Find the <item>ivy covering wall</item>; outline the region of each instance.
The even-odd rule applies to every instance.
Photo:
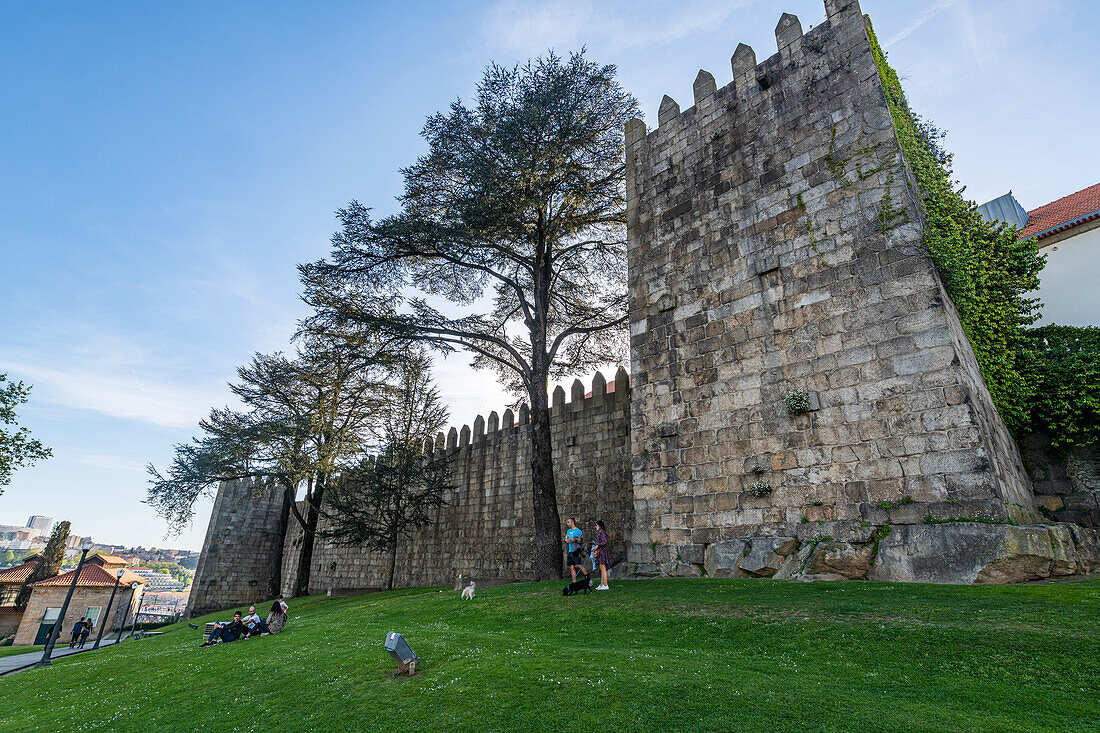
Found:
[[[982,375],[998,411],[1010,429],[1017,433],[1034,423],[1029,413],[1036,384],[1028,379],[1030,338],[1027,329],[1038,317],[1039,300],[1033,295],[1039,283],[1038,274],[1046,261],[1033,240],[1019,241],[1015,227],[985,222],[952,179],[951,156],[940,147],[941,132],[911,111],[896,73],[889,65],[872,28],[868,26],[873,55],[884,87],[901,148],[918,187],[926,218],[923,244],[937,267],[948,293],[957,308],[963,328],[975,352]]]
[[[1050,325],[1030,330],[1025,366],[1025,375],[1031,388],[1028,409],[1030,431],[1049,433],[1053,448],[1064,450],[1077,446],[1100,445],[1100,327],[1074,327]]]

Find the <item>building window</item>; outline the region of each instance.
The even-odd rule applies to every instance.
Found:
[[[42,619],[42,623],[48,623],[57,621],[60,616],[61,608],[59,607],[47,607]]]
[[[88,607],[84,617],[91,622],[91,627],[94,629],[98,623],[103,607],[95,606],[93,607]]]
[[[1,587],[0,588],[0,606],[14,606],[19,593],[20,586],[16,585],[6,585]]]

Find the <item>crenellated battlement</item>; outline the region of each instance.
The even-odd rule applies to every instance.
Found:
[[[650,131],[640,119],[631,120],[626,127],[626,146],[628,159],[640,142],[657,143],[662,137],[688,134],[693,126],[705,124],[711,115],[740,111],[750,113],[755,104],[754,98],[759,95],[780,95],[800,91],[792,88],[792,84],[802,84],[804,80],[784,72],[794,68],[820,62],[828,57],[826,44],[839,42],[844,37],[834,31],[841,26],[861,28],[864,21],[857,0],[826,0],[827,21],[804,34],[798,16],[788,13],[782,13],[775,29],[777,52],[758,64],[754,49],[747,44],[739,43],[731,58],[731,81],[718,88],[714,75],[704,69],[699,71],[693,85],[693,106],[681,112],[680,105],[669,95],[664,96],[659,106],[658,127]]]
[[[566,420],[575,420],[588,410],[606,411],[608,406],[615,402],[629,404],[630,384],[629,375],[624,367],[620,366],[610,384],[600,371],[594,375],[590,392],[586,393],[585,385],[576,378],[570,388],[570,397],[567,403],[565,389],[559,385],[553,390],[550,401],[552,430],[557,423]],[[511,409],[506,409],[500,418],[495,410],[486,418],[480,415],[475,418],[472,429],[468,424],[459,428],[451,427],[446,434],[440,431],[434,439],[426,442],[425,449],[428,454],[444,454],[506,439],[509,435],[528,432],[530,423],[530,409],[525,403],[519,407],[518,419]]]

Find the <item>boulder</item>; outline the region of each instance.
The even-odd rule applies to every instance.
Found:
[[[747,545],[745,540],[731,540],[718,543],[713,543],[707,546],[704,555],[704,570],[709,577],[734,577],[738,563],[744,555]]]
[[[827,579],[823,576],[834,576],[844,579],[864,578],[870,568],[873,550],[873,545],[856,545],[846,542],[820,542],[814,546],[804,570],[804,575],[822,576],[820,579]]]
[[[769,577],[774,576],[783,563],[786,557],[794,553],[798,547],[798,540],[792,537],[783,537],[773,538],[755,537],[750,540],[749,551],[741,560],[738,566],[739,576]]]
[[[1070,525],[1032,525],[1020,526],[968,522],[921,525],[895,526],[890,534],[879,543],[877,557],[867,576],[871,580],[972,584],[1021,582],[1076,572],[1085,572],[1100,565],[1100,543],[1095,532]]]

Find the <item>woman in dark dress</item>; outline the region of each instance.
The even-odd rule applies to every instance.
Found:
[[[609,590],[608,582],[607,567],[610,563],[610,558],[608,546],[608,539],[604,522],[601,520],[596,521],[597,531],[595,539],[596,551],[596,559],[600,569],[601,583],[595,590]]]

